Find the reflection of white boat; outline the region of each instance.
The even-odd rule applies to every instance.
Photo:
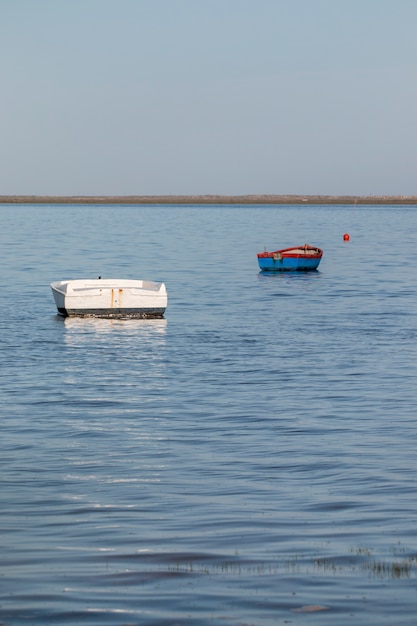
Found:
[[[158,283],[150,281],[122,279],[83,279],[54,282],[50,284],[58,312],[64,316],[84,316],[115,318],[162,318],[167,306],[167,291],[164,283]]]
[[[65,332],[63,337],[66,344],[76,346],[105,345],[107,349],[111,346],[128,354],[136,353],[139,341],[143,353],[148,345],[152,351],[162,349],[165,344],[167,328],[167,320],[163,318],[108,318],[88,316],[81,316],[61,317],[56,319],[64,325]]]
[[[127,335],[137,336],[139,332],[144,335],[165,335],[167,328],[167,319],[163,318],[126,318],[107,318],[88,316],[74,316],[70,317],[60,318],[64,325],[66,331],[73,332],[78,335],[93,334],[102,335],[117,332]]]

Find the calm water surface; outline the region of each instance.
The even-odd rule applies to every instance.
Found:
[[[243,207],[1,206],[0,252],[1,482],[0,503],[0,625],[47,624],[108,625],[352,625],[415,625],[417,610],[417,402],[416,209],[399,207]],[[165,280],[170,301],[164,320],[132,321],[64,319],[57,316],[49,284],[53,280],[99,276]],[[262,276],[257,269],[256,251],[306,243],[322,247],[325,253],[317,273]],[[350,232],[351,241],[343,242],[343,232]]]

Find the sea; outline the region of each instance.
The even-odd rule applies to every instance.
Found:
[[[1,423],[0,452],[0,625],[155,626],[359,626],[415,626],[417,617],[417,208],[410,206],[166,205],[0,205],[0,377]],[[64,319],[58,316],[49,284],[56,280],[98,277],[161,280],[167,285],[168,306],[163,320]],[[257,264],[257,252],[310,243],[325,252],[317,272],[261,274]]]

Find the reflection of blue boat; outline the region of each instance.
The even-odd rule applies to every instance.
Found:
[[[278,250],[273,252],[269,252],[265,251],[257,254],[259,266],[262,271],[303,271],[316,270],[324,252],[319,248],[307,245]]]

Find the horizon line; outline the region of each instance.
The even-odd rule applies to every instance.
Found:
[[[345,194],[341,195],[319,194],[246,194],[238,195],[216,194],[176,194],[134,195],[130,194],[124,195],[57,195],[35,194],[27,195],[11,194],[7,195],[0,195],[0,204],[356,204],[417,204],[417,195],[351,195]]]

